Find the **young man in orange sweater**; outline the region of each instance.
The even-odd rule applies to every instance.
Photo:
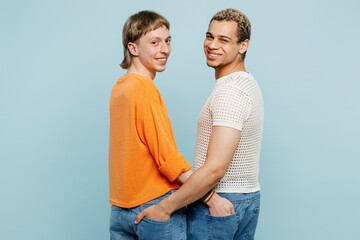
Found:
[[[181,208],[174,212],[168,221],[158,221],[146,218],[139,224],[135,225],[135,218],[141,211],[150,206],[158,203],[180,187],[192,173],[190,165],[178,151],[173,132],[164,101],[161,96],[153,81],[157,72],[164,72],[171,49],[170,45],[169,22],[162,16],[152,11],[142,11],[129,17],[123,28],[123,36],[124,58],[121,67],[128,70],[126,75],[118,79],[111,92],[110,107],[109,178],[110,196],[109,200],[112,205],[110,221],[111,240],[122,239],[186,239],[187,226],[185,209]],[[214,211],[219,211],[230,203],[224,198],[222,204],[216,204],[216,199],[222,199],[221,197],[215,198],[207,204]]]

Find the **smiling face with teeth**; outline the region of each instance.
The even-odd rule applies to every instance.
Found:
[[[216,80],[220,77],[225,76],[233,72],[245,70],[244,66],[244,62],[242,56],[248,47],[248,40],[240,43],[238,43],[237,31],[238,27],[236,21],[221,21],[213,20],[210,24],[208,30],[206,34],[206,38],[204,42],[204,50],[206,57],[207,61],[207,65],[215,69]]]
[[[129,43],[128,47],[132,55],[132,62],[130,67],[131,71],[133,71],[141,75],[154,79],[157,72],[161,72],[165,70],[168,57],[169,57],[171,49],[170,43],[171,37],[168,30],[165,25],[154,30],[148,32],[133,43]]]

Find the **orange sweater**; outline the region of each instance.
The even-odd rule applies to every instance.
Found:
[[[109,178],[110,196],[109,201],[113,205],[125,208],[135,207],[165,194],[170,190],[179,188],[181,186],[175,181],[180,174],[189,170],[191,166],[178,151],[169,117],[166,108],[165,104],[157,88],[151,79],[132,73],[119,78],[112,90],[110,102],[110,132],[109,155]]]

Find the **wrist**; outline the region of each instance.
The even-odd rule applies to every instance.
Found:
[[[220,197],[217,193],[214,193],[214,194],[208,202],[206,202],[207,206],[210,208],[216,205],[217,202]]]
[[[201,198],[205,204],[206,203],[209,202],[215,193],[216,192],[212,189]]]
[[[209,200],[210,201],[205,202],[208,207],[210,208],[215,206],[220,198],[221,198],[215,191],[213,195]]]
[[[171,200],[170,201],[171,194],[170,196],[166,198],[160,202],[159,201],[158,206],[161,210],[162,211],[166,214],[170,216],[171,216],[171,215],[174,211],[172,207]]]

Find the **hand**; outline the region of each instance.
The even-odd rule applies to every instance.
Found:
[[[172,212],[169,211],[169,207],[166,206],[166,199],[164,199],[164,200],[157,204],[158,205],[153,205],[145,209],[137,215],[135,222],[135,224],[137,224],[145,217],[155,220],[160,221],[165,221],[170,219],[171,215]]]
[[[235,213],[233,205],[230,201],[225,198],[220,197],[219,195],[215,193],[212,197],[207,203],[207,204],[209,207],[209,209],[210,215],[215,216],[227,216],[231,215]]]

